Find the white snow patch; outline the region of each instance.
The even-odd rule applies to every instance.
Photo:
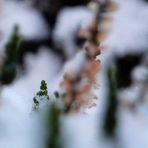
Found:
[[[13,30],[14,25],[18,25],[20,29],[20,32],[23,37],[27,39],[38,39],[45,38],[49,37],[49,30],[47,26],[40,13],[36,10],[32,8],[26,7],[28,6],[24,4],[26,3],[21,2],[9,1],[5,1],[1,4],[4,4],[1,6],[0,23],[0,31],[2,35],[1,35],[3,40],[8,40]]]
[[[82,6],[78,6],[80,7],[68,8],[66,8],[62,9],[57,18],[57,22],[53,33],[53,37],[56,45],[64,50],[65,53],[67,57],[68,58],[72,57],[75,54],[78,47],[76,45],[75,40],[75,36],[77,32],[80,28],[87,28],[93,20],[95,16],[93,12],[87,8]]]
[[[115,0],[115,2],[119,5],[119,9],[115,12],[112,14],[113,20],[112,27],[110,33],[108,37],[104,42],[104,44],[110,48],[110,50],[115,50],[119,55],[123,55],[127,53],[131,53],[140,52],[147,50],[148,50],[148,42],[147,44],[148,36],[148,31],[147,27],[148,21],[148,5],[147,5],[143,2],[139,0]]]

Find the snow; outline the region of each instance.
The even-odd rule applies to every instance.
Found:
[[[94,116],[82,115],[77,116],[73,115],[74,116],[68,117],[70,116],[66,117],[67,116],[63,117],[63,119],[64,123],[62,127],[63,127],[63,130],[62,130],[64,134],[63,137],[67,137],[65,138],[64,139],[66,143],[66,144],[65,148],[80,148],[84,147],[87,148],[97,148],[97,146],[96,144],[98,131],[96,131],[97,125],[97,121],[95,117]]]
[[[15,82],[10,85],[5,87],[3,91],[4,95],[8,94],[7,93],[7,88],[9,91],[9,87],[15,94],[17,94],[27,99],[32,101],[32,97],[38,92],[41,80],[44,80],[48,82],[46,83],[49,83],[48,87],[50,90],[50,86],[55,85],[51,82],[54,81],[54,77],[57,75],[59,70],[60,70],[61,62],[54,53],[50,52],[48,49],[43,47],[36,55],[30,54],[29,53],[26,57],[26,72],[23,77],[18,77],[15,81]],[[53,64],[56,64],[56,66],[53,66]]]
[[[63,75],[64,73],[68,74],[71,73],[69,74],[77,75],[81,70],[84,63],[86,59],[85,55],[85,51],[81,50],[83,51],[80,51],[77,53],[76,54],[74,57],[75,58],[72,58],[66,62],[63,68]]]
[[[55,76],[60,68],[61,64],[61,61],[51,52],[47,49],[43,47],[42,48],[37,55],[29,54],[26,57],[26,61],[27,71],[22,77],[18,77],[15,81],[15,82],[8,86],[3,87],[1,95],[1,103],[2,107],[0,109],[0,127],[2,123],[5,126],[4,131],[0,132],[0,147],[10,148],[26,148],[24,147],[32,148],[37,147],[39,143],[41,146],[41,137],[36,135],[35,135],[38,130],[36,129],[39,125],[33,122],[38,122],[40,121],[33,118],[35,117],[30,117],[31,113],[32,115],[32,110],[33,98],[38,91],[39,91],[40,81],[43,79],[47,81],[49,90],[53,93],[53,89],[54,89],[52,81],[54,81]],[[36,142],[36,137],[40,138],[38,142]],[[57,65],[53,67],[53,63]],[[51,91],[50,87],[52,87]],[[6,134],[8,135],[3,135]]]
[[[81,6],[77,6],[79,7],[69,8],[63,8],[57,18],[57,22],[55,28],[53,32],[53,35],[54,41],[56,45],[64,50],[67,58],[69,58],[73,56],[75,54],[78,47],[76,46],[75,39],[76,32],[80,29],[86,29],[90,24],[93,20],[95,16],[93,12],[89,9],[85,7]]]
[[[148,75],[148,68],[145,66],[141,64],[141,65],[136,66],[132,72],[131,76],[134,82],[140,83],[138,82],[143,82],[147,79]]]
[[[48,38],[49,36],[49,30],[46,24],[41,15],[37,10],[27,7],[26,3],[20,2],[9,1],[5,1],[1,4],[4,4],[1,6],[0,21],[0,31],[2,35],[2,41],[5,43],[9,38],[12,32],[15,25],[18,25],[20,30],[20,34],[24,37],[23,38],[30,40],[28,39],[37,39]]]
[[[32,136],[30,131],[31,127],[30,120],[29,116],[28,116],[13,106],[11,104],[12,103],[10,99],[10,104],[8,102],[4,102],[1,100],[2,105],[0,109],[0,147],[11,148],[23,148],[27,147],[29,148],[33,148],[32,145],[30,138],[29,139],[28,135],[29,133],[31,138]],[[16,102],[18,99],[14,101]],[[20,107],[23,105],[21,104],[19,105],[21,105]],[[19,104],[18,102],[17,106]]]
[[[128,53],[139,52],[148,49],[147,39],[148,35],[148,31],[147,27],[148,21],[148,6],[143,2],[136,0],[116,0],[120,7],[118,11],[112,14],[113,20],[112,29],[108,38],[102,43],[109,48],[103,51],[99,58],[101,59],[102,67],[97,79],[100,85],[100,89],[95,91],[98,97],[98,106],[94,109],[87,111],[85,115],[67,116],[63,118],[63,129],[65,140],[67,143],[66,148],[95,148],[99,147],[103,148],[114,147],[112,142],[106,140],[101,137],[102,132],[101,128],[106,102],[107,88],[106,71],[107,67],[112,61],[115,54],[123,55]],[[49,93],[51,93],[59,89],[58,83],[62,80],[63,73],[71,71],[75,69],[77,73],[80,69],[81,65],[79,65],[85,58],[83,52],[79,52],[70,60],[66,62],[63,67],[61,60],[54,54],[44,47],[35,55],[29,54],[25,57],[26,65],[26,72],[20,77],[18,76],[12,85],[3,87],[0,105],[0,148],[37,148],[37,143],[39,148],[41,143],[41,135],[37,135],[40,131],[36,129],[38,125],[30,114],[32,110],[32,99],[39,89],[40,83],[43,79],[47,81]],[[13,3],[9,1],[2,9],[2,14],[0,17],[0,29],[3,31],[4,39],[9,36],[15,23],[19,24],[23,36],[28,39],[46,37],[50,34],[45,23],[38,12],[27,7],[21,3]],[[147,105],[142,105],[137,108],[137,112],[134,114],[122,108],[119,109],[119,125],[118,129],[119,139],[119,147],[128,148],[147,148],[148,144],[147,140],[148,134]],[[77,7],[72,9],[68,8],[63,9],[58,17],[58,21],[55,29],[53,32],[54,39],[57,44],[64,48],[68,58],[75,53],[76,46],[73,40],[75,33],[79,27],[86,28],[95,16],[90,10],[83,7]],[[125,92],[121,95],[134,99],[137,94],[131,94],[132,91],[137,92],[136,87],[127,90],[130,92]],[[134,79],[142,79],[141,75],[137,75],[133,71]],[[146,71],[140,68],[140,70],[143,75]]]
[[[126,111],[122,111],[122,114],[120,114],[121,118],[120,119],[120,133],[119,131],[121,138],[120,136],[121,143],[123,148],[137,148],[141,147],[143,148],[147,148],[148,144],[147,138],[148,134],[148,132],[147,119],[140,114],[136,115],[131,114],[131,113]]]
[[[148,46],[147,42],[148,36],[148,31],[147,27],[148,21],[148,5],[147,5],[143,2],[139,0],[115,0],[115,1],[119,6],[119,8],[116,13],[115,11],[112,15],[113,19],[111,30],[110,33],[108,37],[104,42],[105,45],[109,47],[110,50],[114,50],[118,55],[123,55],[129,53],[138,52],[138,53],[143,51],[148,50]]]

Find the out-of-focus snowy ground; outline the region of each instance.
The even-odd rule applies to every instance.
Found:
[[[145,3],[139,0],[115,0],[119,5],[119,10],[111,14],[113,17],[113,22],[111,27],[111,31],[107,39],[102,43],[107,49],[103,50],[99,58],[102,61],[101,70],[97,78],[100,85],[100,89],[95,91],[98,97],[98,107],[87,110],[85,115],[76,115],[64,117],[64,123],[63,128],[65,140],[67,141],[67,148],[98,148],[96,147],[107,148],[116,148],[111,141],[105,141],[101,136],[101,128],[103,113],[105,106],[107,90],[106,83],[106,77],[105,73],[107,65],[112,61],[114,54],[122,55],[133,52],[140,52],[143,50],[148,50],[148,31],[147,27],[148,21],[148,4]],[[62,71],[62,65],[60,60],[51,52],[44,47],[41,48],[45,48],[39,51],[37,55],[28,54],[25,59],[27,72],[23,76],[19,77],[9,86],[4,87],[2,90],[2,94],[0,102],[0,148],[36,148],[40,146],[39,138],[41,137],[35,129],[37,125],[31,116],[32,104],[32,99],[39,88],[40,82],[43,79],[47,81],[48,85],[49,93],[51,93],[58,88],[58,84],[61,79]],[[47,30],[45,22],[42,19],[39,13],[32,10],[28,10],[28,8],[20,3],[4,2],[6,7],[2,7],[2,13],[0,16],[0,29],[4,37],[2,40],[2,44],[0,44],[1,50],[4,44],[11,32],[14,24],[17,23],[20,25],[22,35],[27,38],[34,38],[37,36],[41,37],[48,36],[49,31]],[[117,148],[148,148],[148,143],[147,139],[148,135],[148,106],[140,106],[135,114],[123,108],[120,108],[119,117],[120,123],[118,128],[119,138],[119,142]],[[69,43],[64,43],[69,47]],[[58,28],[60,29],[60,24],[58,24]],[[67,23],[68,18],[65,19]],[[81,16],[81,13],[77,14]]]

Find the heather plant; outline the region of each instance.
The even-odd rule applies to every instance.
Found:
[[[102,26],[106,23],[110,22],[111,18],[107,16],[107,13],[115,10],[116,9],[116,5],[109,0],[108,0],[100,2],[96,1],[91,1],[90,4],[95,5],[95,16],[94,20],[90,25],[85,31],[80,29],[79,33],[79,37],[84,38],[85,38],[86,42],[85,42],[82,50],[85,50],[84,54],[85,60],[81,64],[80,71],[76,71],[73,68],[73,72],[67,71],[66,71],[62,82],[61,83],[61,88],[65,91],[62,95],[62,99],[65,103],[66,108],[65,111],[67,113],[73,111],[81,111],[81,109],[86,108],[90,108],[94,106],[96,106],[95,99],[97,99],[97,97],[92,91],[92,87],[93,89],[95,85],[97,89],[98,88],[98,84],[96,80],[96,77],[99,71],[100,67],[100,61],[95,58],[101,53],[102,48],[100,45],[100,41],[101,41],[106,37],[107,33],[107,31]]]
[[[84,62],[80,63],[78,71],[73,68],[73,71],[66,71],[60,84],[60,88],[59,92],[54,93],[56,99],[54,103],[49,103],[48,105],[47,122],[47,148],[61,148],[62,146],[60,134],[61,134],[61,130],[60,117],[64,114],[68,114],[72,112],[80,112],[84,108],[90,108],[96,105],[95,101],[98,97],[91,91],[94,86],[98,87],[96,80],[96,75],[98,74],[100,66],[100,61],[96,59],[96,56],[100,54],[101,49],[100,44],[101,39],[102,41],[102,36],[106,36],[106,32],[103,30],[101,30],[102,23],[106,22],[106,19],[111,19],[106,17],[105,13],[113,9],[113,5],[111,5],[110,1],[106,1],[106,3],[102,3],[94,2],[97,6],[95,19],[85,32],[81,31],[81,37],[85,38],[86,41],[82,49],[84,56]],[[116,117],[117,105],[115,77],[115,67],[108,70],[109,85],[110,89],[109,96],[109,103],[105,119],[104,128],[105,133],[110,136],[114,135],[114,133],[116,126]],[[42,97],[42,91],[47,92],[47,85],[43,86],[34,98],[35,110],[39,108],[40,105],[43,100],[49,100],[45,98],[49,95],[45,92]],[[63,107],[59,106],[58,101],[61,100]],[[46,84],[45,80],[43,84]],[[42,82],[41,85],[42,86]]]
[[[47,88],[47,84],[43,79],[41,82],[40,90],[35,96],[33,99],[34,104],[33,105],[33,109],[37,111],[44,102],[44,105],[48,104],[49,98]]]
[[[48,133],[47,136],[48,134],[47,139],[47,148],[62,148],[61,137],[60,138],[61,132],[61,127],[60,120],[62,113],[60,108],[59,107],[56,103],[52,103],[51,105],[50,103],[49,109],[47,115],[47,129]]]
[[[115,65],[113,65],[108,69],[107,73],[108,79],[108,95],[107,102],[108,100],[107,106],[105,118],[104,123],[104,129],[105,135],[109,136],[110,137],[115,137],[116,132],[117,120],[117,109],[118,105],[117,96],[117,70]]]
[[[45,20],[47,21],[49,29],[51,32],[49,39],[39,41],[31,42],[35,40],[27,42],[24,40],[23,44],[21,44],[23,50],[30,50],[32,44],[33,51],[40,46],[46,43],[48,47],[52,48],[55,53],[56,49],[52,37],[55,27],[56,29],[55,24],[58,22],[57,17],[60,13],[63,8],[67,7],[83,6],[88,7],[94,11],[95,11],[95,17],[88,27],[84,29],[80,27],[75,33],[74,40],[80,39],[84,44],[80,47],[82,51],[84,59],[77,62],[75,56],[73,55],[75,61],[71,64],[71,72],[69,69],[64,71],[63,78],[59,85],[59,90],[54,92],[53,97],[49,97],[47,85],[46,81],[44,80],[41,81],[40,90],[38,91],[33,99],[33,110],[38,118],[38,113],[43,112],[39,116],[41,115],[42,117],[38,119],[43,119],[45,131],[45,136],[39,133],[45,141],[45,148],[60,148],[64,147],[61,134],[62,123],[61,125],[61,117],[64,115],[69,116],[74,115],[70,113],[80,113],[83,109],[90,108],[96,106],[96,102],[95,102],[99,95],[94,94],[94,89],[99,89],[98,81],[96,79],[98,73],[100,69],[100,61],[96,58],[101,52],[100,42],[107,36],[108,32],[106,23],[108,23],[113,19],[107,14],[117,7],[109,0],[41,0],[32,0],[36,6],[35,9],[38,8],[42,15]],[[103,131],[105,136],[111,138],[111,142],[115,142],[117,136],[116,131],[118,124],[117,120],[118,108],[117,91],[118,87],[117,82],[120,83],[118,80],[119,71],[117,71],[116,64],[112,64],[107,71],[108,86],[107,84],[108,92],[107,100],[106,113],[103,121]],[[19,45],[21,37],[20,37],[18,28],[19,27],[15,26],[11,37],[5,48],[5,57],[0,74],[0,84],[8,84],[12,83],[15,78],[17,74],[17,64],[19,53]],[[141,94],[137,97],[142,98],[146,97],[147,93],[148,83],[148,75],[146,75],[146,81],[142,82],[141,86]],[[83,128],[81,132],[87,133],[91,138],[90,134],[94,132],[89,132],[89,128],[87,129],[88,124],[91,126],[88,121],[86,124],[86,130],[85,132]],[[86,142],[85,141],[85,134],[84,137],[82,135],[82,141]],[[82,123],[77,121],[73,124],[80,124]],[[38,71],[41,71],[40,68],[37,67]],[[64,67],[67,63],[67,60],[64,64]],[[24,57],[24,53],[20,59]],[[75,142],[75,138],[71,140]],[[89,139],[88,142],[89,142],[93,139]],[[76,128],[80,128],[77,125]],[[69,129],[73,132],[73,129]],[[36,70],[34,73],[37,74]],[[55,79],[56,75],[53,76]],[[64,60],[66,59],[64,56]],[[125,82],[124,80],[120,80]]]
[[[19,34],[19,30],[18,26],[15,26],[12,34],[9,41],[8,42],[5,47],[5,58],[1,69],[0,76],[0,80],[1,84],[8,84],[12,83],[15,78],[17,74],[17,63],[19,51],[19,45],[21,38]]]
[[[35,96],[33,99],[33,110],[36,111],[44,111],[42,112],[43,114],[41,115],[46,115],[44,117],[45,122],[43,122],[45,130],[46,130],[45,142],[46,148],[62,148],[60,141],[60,118],[62,114],[62,111],[60,106],[56,102],[52,102],[52,99],[49,105],[49,98],[47,88],[47,84],[44,79],[43,81],[42,79],[41,83],[40,90]],[[59,97],[59,96],[58,92],[55,92],[55,97]]]

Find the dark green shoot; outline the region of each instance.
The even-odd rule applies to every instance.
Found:
[[[47,144],[47,148],[62,148],[61,142],[60,139],[61,139],[60,136],[60,121],[61,111],[58,106],[54,103],[52,104],[51,105],[49,110],[48,123],[47,121],[48,125],[47,125],[49,133],[48,134]]]
[[[8,84],[13,83],[11,82],[15,79],[17,72],[17,65],[18,55],[19,45],[21,38],[19,35],[19,30],[18,26],[15,26],[12,34],[10,38],[10,41],[6,44],[5,49],[5,58],[2,68],[0,75],[0,80],[2,84]]]
[[[116,120],[117,108],[118,103],[117,98],[117,83],[116,72],[117,70],[115,65],[112,65],[111,68],[109,68],[107,73],[108,77],[108,88],[109,90],[108,95],[108,99],[106,114],[104,124],[104,130],[106,135],[112,137],[116,136],[115,135],[115,131],[117,122]]]
[[[41,82],[40,90],[33,99],[34,104],[33,109],[36,110],[37,110],[41,102],[43,102],[45,99],[46,101],[50,99],[49,98],[47,88],[47,84],[43,79]]]

